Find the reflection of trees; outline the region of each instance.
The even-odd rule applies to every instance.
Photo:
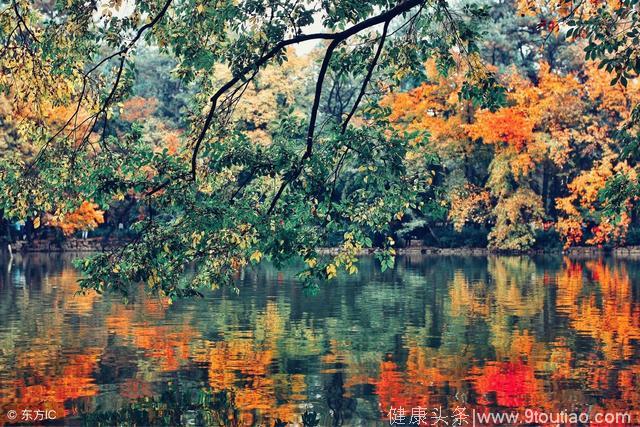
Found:
[[[581,343],[589,339],[593,342],[592,350],[584,354],[574,354],[573,376],[582,379],[587,390],[599,390],[604,397],[602,401],[596,403],[596,410],[640,410],[640,364],[638,360],[640,337],[640,304],[637,291],[639,270],[636,265],[619,262],[606,262],[600,259],[580,262],[565,259],[565,267],[558,275],[558,306],[569,319],[571,328],[575,331]]]
[[[305,296],[286,269],[281,274],[265,265],[246,272],[239,296],[224,290],[202,300],[179,301],[171,305],[158,299],[139,297],[129,306],[96,295],[74,296],[76,276],[67,257],[19,258],[0,285],[0,312],[5,322],[0,331],[0,353],[0,410],[47,400],[70,416],[101,409],[95,420],[145,420],[165,414],[173,422],[191,411],[215,418],[225,414],[243,422],[299,421],[307,402],[323,417],[319,425],[341,425],[353,418],[376,419],[389,406],[450,406],[460,404],[454,396],[480,408],[493,405],[519,407],[534,404],[551,411],[585,403],[600,408],[640,408],[640,364],[638,360],[640,336],[640,306],[636,266],[602,260],[553,262],[517,257],[468,258],[442,257],[399,259],[396,269],[381,274],[369,259],[361,260],[359,276],[344,277],[326,287],[315,297]],[[209,407],[195,405],[185,396],[200,389]],[[231,413],[214,403],[225,393],[234,398]],[[180,389],[167,392],[168,381]],[[101,384],[114,385],[102,391]]]
[[[558,282],[563,292],[559,292],[562,297],[569,300],[563,302],[563,307],[566,311],[572,326],[578,333],[590,336],[603,345],[603,351],[609,360],[623,360],[632,358],[637,347],[634,343],[640,341],[640,304],[632,299],[632,288],[631,279],[624,265],[612,265],[599,261],[588,261],[581,265],[576,266],[575,262],[567,260],[567,270],[569,274],[561,273]],[[583,289],[583,284],[589,285],[590,289]]]
[[[70,265],[70,256],[56,255],[48,257],[37,255],[23,257],[18,255],[14,259],[10,273],[0,286],[0,316],[3,320],[0,336],[4,351],[0,351],[0,411],[24,407],[55,410],[58,416],[69,415],[77,409],[75,404],[65,407],[64,403],[68,401],[80,404],[81,399],[87,404],[89,398],[99,393],[93,374],[105,341],[100,337],[92,336],[90,325],[96,295],[75,296],[77,275]]]
[[[83,416],[84,425],[99,426],[130,425],[164,425],[168,426],[189,425],[230,426],[245,425],[241,415],[236,407],[233,393],[227,391],[213,392],[203,389],[192,389],[184,390],[174,386],[170,386],[157,395],[150,398],[137,399],[116,410],[108,411],[101,411]]]
[[[557,410],[577,405],[594,405],[601,408],[639,409],[640,386],[638,366],[638,325],[640,321],[638,291],[629,273],[625,265],[595,260],[561,265],[524,258],[491,257],[483,274],[471,265],[461,268],[443,268],[450,262],[438,259],[427,268],[422,265],[403,265],[391,279],[397,285],[382,289],[375,298],[363,298],[371,312],[386,313],[396,310],[397,316],[382,319],[394,336],[384,340],[389,334],[374,335],[388,344],[383,349],[401,355],[400,359],[386,360],[381,350],[370,356],[378,361],[378,377],[372,378],[362,374],[362,363],[351,363],[355,381],[374,383],[383,405],[416,405],[425,401],[438,401],[438,396],[455,394],[451,389],[470,394],[469,399],[477,404],[495,404],[503,406],[524,406],[528,403]],[[621,394],[625,395],[625,401],[613,396]],[[584,341],[584,335],[590,336],[593,341]],[[402,317],[411,312],[410,320]],[[584,269],[585,275],[575,276]],[[401,338],[398,348],[397,335]]]

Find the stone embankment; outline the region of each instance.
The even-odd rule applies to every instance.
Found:
[[[616,248],[574,247],[561,251],[557,249],[548,250],[540,249],[522,252],[494,251],[484,248],[442,248],[414,245],[397,249],[397,253],[401,255],[416,255],[420,254],[429,255],[462,256],[486,256],[491,254],[514,255],[527,255],[562,254],[577,257],[583,256],[588,257],[603,255],[612,255],[621,257],[640,258],[640,246],[631,246]],[[35,240],[31,242],[19,241],[12,244],[12,251],[17,252],[93,252],[107,250],[124,244],[127,240],[117,239],[90,238],[84,239],[71,238],[60,242],[49,240]],[[318,253],[326,255],[334,255],[339,253],[339,248],[319,248]],[[363,255],[375,253],[377,249],[365,249],[359,254]]]
[[[15,252],[94,252],[101,251],[116,247],[125,243],[125,240],[115,239],[106,240],[102,238],[90,238],[84,239],[70,238],[62,241],[44,240],[35,240],[31,242],[23,241],[18,241],[12,244],[12,250]]]
[[[542,255],[549,254],[562,255],[560,254],[576,257],[582,256],[589,257],[601,255],[611,255],[625,257],[640,258],[640,246],[632,246],[616,248],[580,247],[572,247],[566,250],[552,249],[548,250],[540,249],[525,251],[496,251],[485,248],[442,248],[422,246],[410,246],[403,248],[398,248],[397,253],[401,255],[414,255],[418,254],[431,255],[460,256],[485,256],[494,254],[497,255]],[[333,255],[339,253],[339,248],[321,248],[317,250],[320,254]],[[361,252],[361,255],[375,253],[376,249],[366,249]]]

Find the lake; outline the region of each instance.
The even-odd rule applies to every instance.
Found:
[[[322,285],[314,296],[304,292],[291,267],[280,271],[266,264],[247,270],[238,281],[239,295],[228,289],[207,292],[204,298],[173,302],[140,295],[126,305],[117,298],[92,294],[76,295],[78,274],[71,265],[72,256],[31,254],[0,262],[0,425],[43,414],[50,424],[91,425],[283,425],[290,423],[316,425],[472,425],[479,413],[547,417],[589,414],[593,426],[596,415],[629,414],[614,421],[619,425],[639,425],[640,404],[640,261],[602,258],[574,259],[559,257],[399,257],[394,270],[382,273],[371,258],[361,259],[359,273]],[[500,425],[508,422],[488,419],[487,424]]]

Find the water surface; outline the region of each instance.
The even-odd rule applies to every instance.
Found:
[[[0,260],[0,425],[8,422],[6,415],[9,410],[55,410],[57,424],[274,425],[277,420],[300,423],[302,414],[317,417],[320,425],[390,425],[389,411],[404,407],[408,426],[412,408],[428,408],[428,414],[439,408],[452,426],[454,409],[463,407],[468,411],[574,411],[639,413],[640,407],[640,262],[631,260],[505,257],[400,257],[394,270],[381,273],[372,259],[361,259],[359,273],[323,286],[315,296],[306,295],[291,270],[279,271],[266,265],[250,269],[238,280],[239,296],[227,289],[208,292],[205,298],[173,302],[140,296],[127,306],[117,298],[94,295],[75,296],[77,275],[71,264],[71,255],[33,255]]]

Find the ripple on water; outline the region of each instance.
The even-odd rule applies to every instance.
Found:
[[[193,420],[207,424],[238,415],[244,422],[300,421],[301,413],[314,410],[326,425],[337,421],[363,425],[383,425],[389,407],[440,407],[445,411],[460,405],[475,409],[520,409],[532,406],[548,411],[586,407],[640,410],[640,266],[636,263],[602,259],[546,261],[519,257],[422,257],[400,258],[395,269],[381,273],[370,258],[360,260],[359,273],[320,287],[315,296],[308,295],[296,281],[293,269],[276,270],[265,264],[249,270],[238,283],[239,295],[229,289],[206,292],[203,299],[174,302],[137,295],[129,305],[123,305],[118,298],[93,294],[76,295],[78,274],[71,266],[69,255],[16,256],[9,274],[0,275],[0,412],[18,407],[47,405],[72,420],[88,422],[133,418],[151,424],[159,412],[178,425]]]

